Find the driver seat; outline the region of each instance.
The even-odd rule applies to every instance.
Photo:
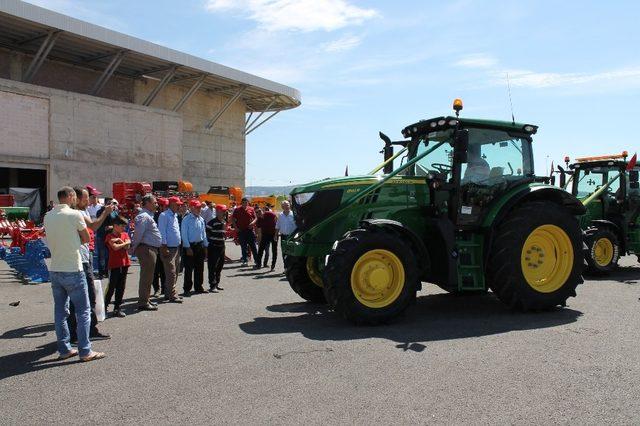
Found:
[[[504,174],[504,167],[500,167],[498,166],[496,167],[492,167],[490,170],[488,178],[493,178],[502,177]]]

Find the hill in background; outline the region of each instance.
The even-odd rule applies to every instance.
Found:
[[[292,185],[290,186],[250,186],[246,187],[245,191],[245,195],[250,196],[268,196],[273,194],[277,196],[278,195],[289,195],[290,191],[297,185]]]

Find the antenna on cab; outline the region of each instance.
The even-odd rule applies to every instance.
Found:
[[[506,76],[508,88],[508,93],[509,97],[510,105],[512,120],[512,124],[515,124],[515,120],[514,115],[512,100],[509,75],[510,74],[506,73]]]

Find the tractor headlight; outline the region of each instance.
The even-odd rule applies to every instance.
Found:
[[[307,193],[302,193],[294,195],[297,205],[302,205],[308,202],[312,199],[315,194],[315,192],[305,192]]]

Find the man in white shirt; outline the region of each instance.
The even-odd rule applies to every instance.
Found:
[[[54,319],[58,350],[60,354],[59,359],[65,359],[78,355],[78,351],[72,348],[70,344],[70,335],[67,322],[69,300],[73,301],[76,311],[78,346],[81,361],[90,361],[103,358],[106,354],[92,351],[89,339],[90,317],[91,308],[89,302],[87,281],[83,269],[80,251],[81,245],[89,242],[90,238],[84,218],[80,212],[71,208],[77,201],[75,190],[70,187],[63,187],[57,192],[59,204],[46,214],[44,220],[44,225],[47,237],[47,243],[51,253],[50,277],[54,301]]]
[[[103,194],[94,187],[90,185],[86,185],[86,188],[89,194],[89,204],[86,209],[86,210],[92,220],[96,220],[98,211],[103,205],[99,203],[98,199],[98,195]]]
[[[205,224],[209,223],[213,218],[216,215],[215,210],[211,201],[205,201],[205,205],[202,207],[200,215],[203,219],[205,222]]]
[[[291,210],[289,201],[285,200],[281,204],[282,212],[279,213],[276,225],[276,229],[277,233],[276,240],[277,242],[278,235],[282,240],[286,239],[294,233],[297,228],[295,221],[293,212]],[[287,265],[285,262],[286,256],[283,249],[282,252],[283,264]]]

